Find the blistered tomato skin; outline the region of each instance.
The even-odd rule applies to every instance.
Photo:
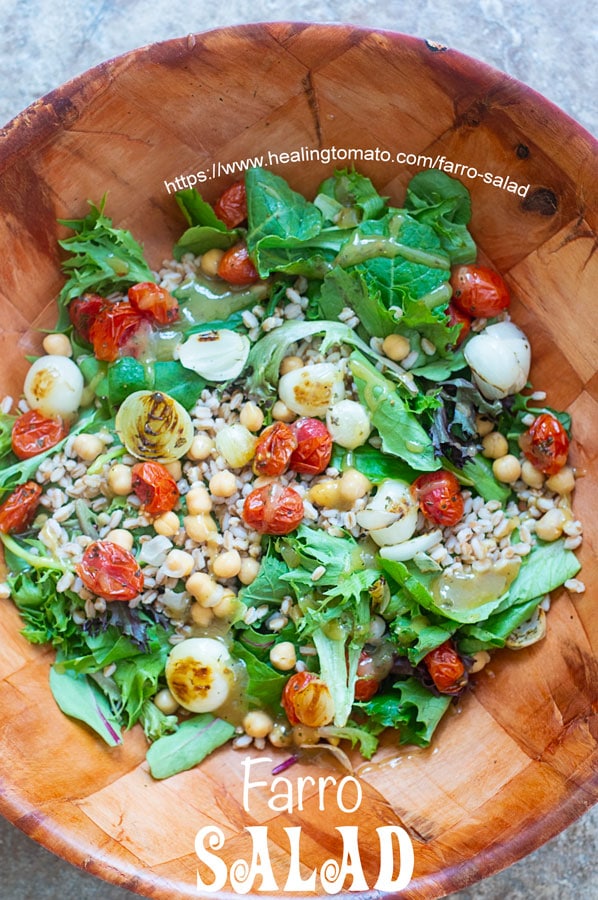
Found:
[[[247,202],[246,191],[244,182],[240,181],[234,183],[223,192],[214,205],[214,211],[216,215],[226,226],[229,229],[235,228],[246,220],[247,216]]]
[[[441,693],[454,695],[461,692],[467,683],[467,677],[464,665],[459,655],[453,646],[451,641],[446,641],[424,657],[424,663],[428,670],[437,690]]]
[[[87,343],[91,343],[90,330],[95,319],[108,303],[103,297],[97,294],[85,294],[80,297],[73,299],[70,303],[68,308],[70,320],[77,334]]]
[[[295,434],[289,425],[279,421],[267,427],[261,434],[255,449],[253,464],[253,470],[256,475],[277,476],[287,471],[291,457],[297,446],[297,440]]]
[[[117,544],[110,541],[99,540],[87,545],[80,563],[76,566],[76,570],[83,583],[91,592],[107,601],[130,601],[139,595],[143,589],[144,581],[142,572],[133,554]]]
[[[152,282],[143,282],[130,287],[128,291],[128,299],[132,307],[142,314],[160,325],[170,324],[178,320],[179,316],[178,301],[164,288]]]
[[[132,490],[140,500],[144,511],[150,515],[159,515],[172,510],[177,504],[180,494],[175,480],[165,467],[160,463],[151,461],[134,464],[132,471]]]
[[[548,413],[542,413],[535,420],[527,431],[522,434],[519,440],[520,447],[528,460],[540,471],[547,475],[555,475],[566,464],[569,451],[570,441],[565,429],[556,417]]]
[[[487,318],[495,316],[509,307],[510,303],[510,295],[508,287],[500,275],[490,268],[474,265],[462,265],[453,269],[450,282],[453,290],[451,303],[464,313],[474,318],[482,317]]]
[[[68,433],[68,427],[60,417],[52,418],[44,416],[36,410],[30,410],[17,419],[13,426],[11,438],[12,450],[19,459],[23,460],[31,458],[51,448],[60,442]]]
[[[0,507],[0,532],[6,534],[23,532],[31,525],[34,519],[42,492],[42,486],[33,481],[29,481],[19,486],[4,500]]]
[[[457,524],[463,516],[464,510],[464,502],[459,483],[454,474],[445,470],[426,473],[419,476],[412,485],[412,492],[417,499],[422,513],[425,517],[434,523],[443,526],[451,526]]]
[[[296,438],[297,446],[290,458],[289,469],[304,474],[319,474],[325,471],[329,464],[332,452],[332,438],[325,424],[319,419],[307,417],[300,419],[293,423],[291,427]]]
[[[329,688],[322,679],[313,673],[307,672],[300,672],[291,676],[284,687],[281,700],[284,709],[290,724],[294,726],[301,724],[315,728],[329,724],[334,717],[334,706]]]
[[[116,360],[120,354],[135,356],[139,355],[139,350],[136,343],[144,333],[148,332],[150,327],[146,318],[128,302],[122,301],[105,306],[91,324],[89,332],[95,355],[98,360],[110,362]]]
[[[287,534],[296,529],[302,520],[304,515],[303,501],[298,493],[291,488],[283,486],[277,483],[271,483],[255,489],[246,497],[243,508],[243,519],[248,526],[256,531],[264,534],[281,535]]]
[[[460,325],[460,330],[454,346],[458,347],[461,345],[468,335],[471,329],[472,317],[450,302],[447,311],[450,326]]]
[[[259,276],[248,254],[247,247],[243,242],[235,245],[225,252],[219,263],[217,273],[219,277],[231,284],[241,286],[251,284],[259,280]]]

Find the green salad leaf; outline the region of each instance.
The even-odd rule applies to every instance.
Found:
[[[440,720],[446,712],[451,702],[450,696],[437,696],[428,691],[414,676],[404,680],[396,682],[391,690],[377,695],[369,701],[360,705],[369,718],[380,725],[398,730],[400,744],[410,743],[424,747],[429,746],[433,734]]]
[[[156,779],[164,779],[183,771],[193,768],[214,751],[234,737],[235,729],[233,725],[208,713],[184,720],[175,732],[158,738],[148,749],[147,758],[152,776]]]

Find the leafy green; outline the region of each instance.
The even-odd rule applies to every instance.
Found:
[[[142,705],[139,715],[139,721],[149,742],[154,742],[165,735],[173,732],[178,729],[178,718],[174,715],[167,715],[162,712],[158,708],[152,701],[148,699]]]
[[[464,378],[457,378],[443,382],[436,395],[441,404],[434,412],[431,428],[431,435],[436,453],[447,458],[458,467],[462,467],[466,460],[476,455],[479,448],[479,437],[476,424],[476,416],[480,413],[495,419],[502,413],[502,405],[500,401],[489,402],[472,382]]]
[[[439,238],[443,248],[448,254],[453,265],[475,262],[477,254],[477,248],[466,226],[471,219],[471,201],[469,192],[461,182],[436,169],[430,169],[418,173],[409,182],[404,205],[418,221],[432,226]]]
[[[360,401],[368,410],[372,423],[380,435],[384,452],[401,458],[417,471],[432,471],[440,468],[440,463],[435,457],[432,441],[416,417],[410,411],[393,384],[358,352],[353,352],[350,357],[349,364],[357,389]]]
[[[255,251],[263,238],[273,236],[284,239],[301,240],[312,238],[320,232],[322,224],[322,216],[316,206],[308,201],[300,194],[292,190],[284,179],[265,169],[255,166],[247,171],[245,179],[247,197],[248,225],[247,245],[250,253]]]
[[[212,228],[215,230],[223,232],[227,231],[226,226],[222,220],[218,218],[213,208],[208,202],[204,200],[199,191],[194,187],[177,191],[175,195],[175,200],[187,222],[191,226],[202,226]]]
[[[152,653],[147,652],[128,658],[120,660],[112,677],[118,687],[123,698],[123,710],[127,720],[127,727],[131,727],[140,717],[145,703],[156,693],[158,682],[164,671],[167,655],[172,646],[165,644],[158,650]]]
[[[325,180],[320,186],[314,203],[324,215],[324,210],[331,213],[329,218],[334,224],[343,225],[356,224],[364,219],[376,218],[382,214],[386,207],[385,198],[381,197],[373,185],[370,179],[355,171],[345,169],[335,171],[334,175]]]
[[[164,779],[178,773],[192,768],[233,737],[235,730],[234,726],[227,722],[206,712],[182,722],[175,733],[160,737],[147,750],[147,758],[152,776],[156,779]]]
[[[458,632],[458,648],[461,653],[468,654],[475,653],[481,650],[488,650],[503,647],[507,638],[515,628],[527,621],[537,608],[543,598],[541,596],[519,604],[513,605],[504,611],[491,616],[486,620],[477,624],[462,626]]]
[[[105,295],[140,282],[154,282],[154,277],[144,257],[142,248],[127,230],[114,228],[111,220],[104,215],[105,195],[98,206],[90,202],[91,211],[81,219],[59,220],[61,224],[74,231],[75,235],[58,242],[72,256],[63,262],[63,270],[70,276],[61,291],[58,299],[61,315],[59,326],[64,327],[68,324],[67,305],[70,300],[90,291]]]
[[[0,458],[6,455],[11,448],[12,429],[17,417],[1,412],[0,413]]]
[[[238,641],[233,644],[233,655],[238,659],[242,660],[245,665],[247,677],[247,683],[244,689],[244,696],[250,707],[271,710],[274,714],[280,710],[280,697],[289,675],[282,674],[267,663],[259,659],[244,643]]]
[[[168,394],[185,408],[190,409],[195,405],[207,383],[200,375],[184,367],[178,360],[166,360],[144,365],[133,357],[122,357],[109,365],[107,371],[107,397],[112,407],[118,407],[131,393],[141,390],[153,390]]]
[[[361,707],[372,720],[382,726],[398,729],[400,744],[410,743],[424,747],[429,745],[434,731],[451,703],[450,696],[437,696],[431,693],[413,676],[405,680],[395,683],[392,692],[385,692],[376,696],[366,703],[360,704]]]
[[[384,337],[398,331],[398,318],[383,305],[379,293],[369,290],[362,274],[356,270],[347,271],[337,266],[325,275],[318,302],[323,319],[336,320],[344,308],[350,308],[359,319],[368,336]]]
[[[350,741],[353,747],[359,742],[361,755],[366,759],[370,759],[376,751],[378,744],[378,740],[372,729],[371,724],[363,725],[357,725],[349,720],[346,725],[342,726],[329,725],[325,726],[321,726],[318,730],[319,736],[327,739],[346,740]]]
[[[349,468],[355,468],[369,479],[375,485],[379,484],[386,479],[399,479],[410,483],[414,481],[419,473],[400,458],[388,455],[370,444],[365,444],[350,451],[346,450],[338,445],[334,444],[330,465],[342,471]]]
[[[61,711],[71,717],[81,720],[99,734],[109,746],[117,746],[123,742],[120,733],[121,723],[113,712],[109,702],[93,681],[83,675],[79,675],[69,672],[58,672],[54,665],[50,670],[49,684],[54,698]]]
[[[259,606],[264,603],[270,604],[279,604],[288,594],[288,589],[286,585],[281,579],[288,571],[288,567],[273,551],[273,547],[270,543],[265,554],[261,558],[260,567],[257,577],[250,584],[243,587],[239,593],[239,599],[248,606]]]
[[[561,538],[555,541],[547,543],[539,540],[536,546],[528,556],[524,558],[518,575],[509,590],[508,603],[503,604],[502,608],[528,601],[549,593],[580,572],[581,565],[576,555],[565,547],[565,539]]]
[[[461,469],[448,460],[443,459],[443,467],[454,473],[462,485],[469,487],[473,487],[474,491],[486,501],[497,500],[502,503],[511,495],[511,489],[509,485],[502,482],[498,482],[494,476],[492,469],[492,461],[478,453],[475,457],[466,459]]]
[[[267,296],[268,286],[260,281],[250,287],[231,290],[226,282],[215,279],[211,280],[196,272],[192,278],[184,283],[172,293],[178,300],[182,327],[186,334],[198,330],[196,326],[226,320],[237,312],[250,308]]]

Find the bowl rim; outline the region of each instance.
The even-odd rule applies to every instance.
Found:
[[[4,170],[24,147],[43,146],[59,128],[68,127],[78,116],[77,98],[84,104],[86,85],[90,78],[105,77],[150,55],[159,63],[173,54],[191,53],[198,42],[218,33],[251,40],[256,34],[276,28],[315,29],[333,38],[348,30],[363,38],[379,34],[394,43],[409,47],[426,45],[431,53],[451,53],[463,65],[465,74],[485,73],[498,78],[532,100],[542,112],[573,128],[577,136],[597,153],[598,139],[567,112],[533,88],[498,68],[461,51],[428,39],[396,31],[345,22],[316,22],[281,19],[222,26],[149,43],[125,51],[98,63],[44,94],[8,121],[0,130],[0,172]],[[484,848],[484,874],[480,873],[479,854],[427,876],[414,877],[408,887],[408,896],[432,899],[465,888],[506,868],[534,851],[567,828],[598,802],[598,770],[582,784],[568,780],[567,793],[557,807],[552,807],[544,818],[535,821],[506,841]],[[138,893],[150,887],[152,897],[173,897],[172,888],[177,887],[176,897],[198,898],[189,882],[173,883],[162,889],[148,879],[149,866],[140,871],[130,864],[112,863],[109,856],[94,859],[94,847],[80,842],[75,832],[52,828],[52,819],[35,810],[23,797],[2,790],[4,778],[0,777],[0,814],[35,841],[64,860],[108,882]],[[221,900],[238,900],[238,894],[223,892],[216,895]],[[361,894],[343,892],[337,897],[358,900]],[[276,899],[260,892],[259,896],[267,900]],[[288,895],[289,900],[300,900],[300,896]],[[385,894],[388,899],[405,895]]]

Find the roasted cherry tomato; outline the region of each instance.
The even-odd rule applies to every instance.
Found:
[[[234,183],[223,192],[214,205],[214,211],[217,217],[225,224],[228,229],[232,229],[244,222],[247,217],[247,201],[245,185],[243,181],[239,181]]]
[[[11,440],[12,450],[19,459],[29,459],[53,447],[68,434],[68,427],[60,417],[50,418],[44,416],[36,410],[30,410],[17,418],[13,426]]]
[[[107,361],[114,361],[119,355],[138,356],[144,343],[149,334],[150,326],[146,318],[128,302],[123,301],[109,304],[102,308],[91,324],[89,332],[95,355],[98,360]]]
[[[380,685],[380,678],[375,670],[373,655],[364,648],[361,652],[357,668],[357,678],[355,683],[354,698],[357,701],[366,701],[371,699],[377,692]]]
[[[330,723],[334,717],[334,705],[330,691],[328,687],[323,680],[313,673],[305,671],[293,674],[287,682],[283,690],[281,701],[290,724],[295,726],[300,724],[316,728]]]
[[[492,269],[476,265],[462,265],[453,269],[451,277],[451,285],[453,289],[453,293],[451,302],[463,312],[475,318],[480,317],[488,318],[497,315],[510,306],[510,294],[508,288],[500,275]]]
[[[554,475],[565,465],[568,455],[570,442],[566,430],[556,417],[548,413],[542,413],[535,420],[527,431],[522,434],[519,440],[520,447],[526,457],[538,470],[548,475]]]
[[[290,459],[289,467],[294,471],[305,474],[320,474],[328,467],[332,452],[332,438],[326,426],[321,420],[314,418],[302,418],[293,423],[291,427],[296,437],[297,445]]]
[[[467,683],[467,676],[463,662],[450,641],[446,641],[438,647],[433,650],[424,657],[424,662],[438,691],[445,694],[459,694]]]
[[[145,461],[134,465],[132,469],[132,490],[141,501],[143,510],[150,515],[159,515],[172,510],[178,502],[180,494],[175,480],[163,464],[153,461]]]
[[[260,436],[256,446],[253,464],[253,470],[256,475],[262,475],[273,476],[280,475],[287,471],[291,457],[297,446],[297,439],[291,427],[284,422],[277,422],[265,429]]]
[[[128,290],[128,299],[132,307],[145,316],[161,325],[165,325],[176,321],[179,317],[179,308],[177,300],[166,289],[151,282],[144,282],[131,286]]]
[[[0,532],[6,534],[15,532],[19,533],[24,531],[33,523],[42,491],[42,486],[33,481],[29,481],[18,486],[14,490],[0,506]]]
[[[73,299],[70,303],[68,308],[70,320],[75,330],[82,339],[88,343],[91,343],[90,332],[91,325],[100,312],[108,303],[105,298],[97,294],[85,294],[80,297]]]
[[[299,494],[291,488],[283,486],[277,483],[270,483],[254,490],[245,498],[243,509],[243,519],[249,527],[261,533],[278,535],[287,534],[297,528],[304,516],[303,502]]]
[[[424,473],[417,478],[412,486],[412,490],[419,503],[420,509],[424,516],[436,524],[443,526],[453,526],[463,517],[464,503],[459,483],[455,475],[447,470],[440,470],[435,472]]]
[[[105,540],[98,540],[88,545],[84,551],[81,561],[75,568],[85,587],[97,596],[109,601],[131,601],[143,590],[144,580],[140,567],[132,553],[115,543]]]
[[[459,325],[461,326],[455,345],[456,347],[460,346],[470,332],[472,320],[470,316],[461,310],[451,302],[448,307],[447,312],[450,326]]]
[[[218,266],[217,273],[223,280],[235,285],[246,285],[251,284],[258,280],[259,276],[248,254],[247,246],[243,243],[238,243],[226,251],[222,257]]]

